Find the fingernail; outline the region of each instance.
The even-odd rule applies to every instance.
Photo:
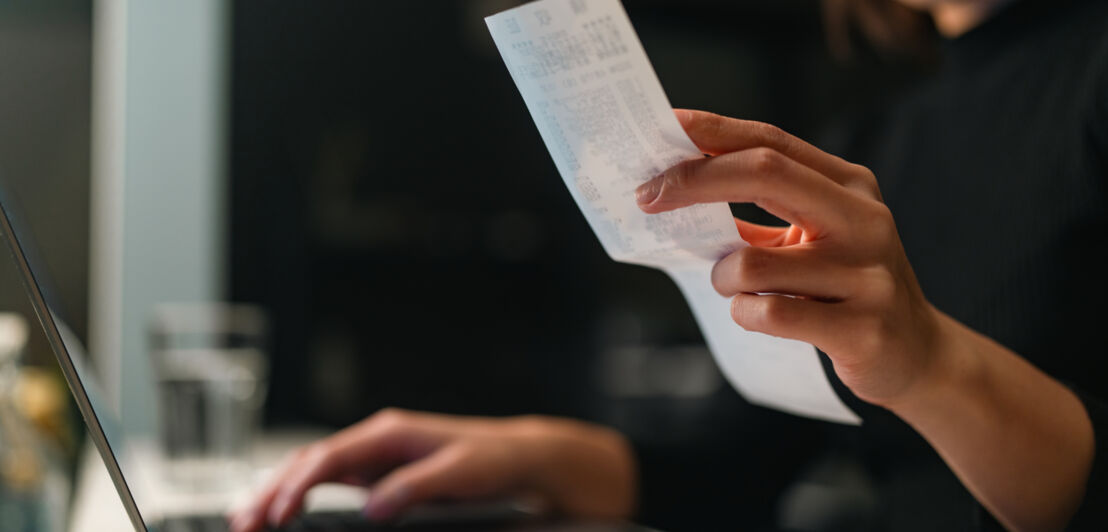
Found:
[[[637,203],[641,204],[648,204],[654,201],[659,196],[662,186],[662,175],[660,174],[636,188],[635,193]]]

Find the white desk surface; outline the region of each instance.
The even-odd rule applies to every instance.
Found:
[[[146,490],[144,502],[154,507],[142,509],[145,519],[152,520],[168,514],[205,512],[219,515],[247,500],[254,489],[261,485],[272,470],[289,452],[326,434],[316,430],[298,430],[265,434],[256,445],[251,462],[258,467],[256,474],[239,487],[218,492],[199,493],[186,493],[153,474],[141,479],[143,488],[131,487]],[[70,532],[128,531],[131,526],[119,497],[98,452],[89,441],[81,456],[69,528]],[[311,491],[308,500],[308,508],[315,510],[344,510],[360,508],[365,500],[365,490],[337,485],[323,485]],[[157,453],[134,452],[143,466],[131,469],[146,471],[159,471]]]

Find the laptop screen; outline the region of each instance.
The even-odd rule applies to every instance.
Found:
[[[0,234],[7,243],[33,307],[54,352],[87,427],[91,438],[96,445],[115,484],[130,518],[137,530],[146,530],[134,494],[125,479],[134,479],[136,475],[124,473],[129,462],[126,450],[126,441],[116,413],[106,401],[92,369],[88,364],[83,347],[62,318],[64,314],[47,275],[44,263],[39,258],[30,229],[25,222],[13,197],[0,181]]]

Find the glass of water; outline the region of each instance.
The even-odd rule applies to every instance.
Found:
[[[179,487],[207,490],[233,487],[249,480],[251,446],[260,426],[261,408],[264,402],[268,370],[266,351],[268,322],[263,311],[256,306],[225,303],[180,303],[159,305],[153,314],[149,329],[150,353],[156,379],[159,399],[159,438],[167,479]]]

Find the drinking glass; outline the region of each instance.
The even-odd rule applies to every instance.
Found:
[[[226,303],[178,303],[158,305],[149,324],[150,354],[156,378],[159,401],[159,438],[168,480],[177,485],[205,490],[220,487],[230,488],[248,480],[250,469],[250,449],[259,429],[261,410],[265,398],[268,367],[266,352],[269,322],[261,308],[250,305]]]

